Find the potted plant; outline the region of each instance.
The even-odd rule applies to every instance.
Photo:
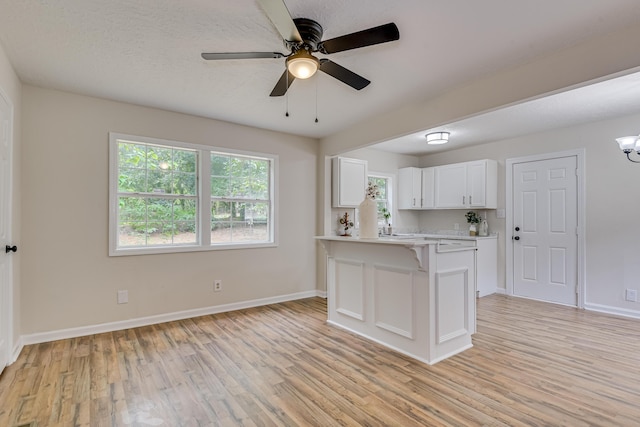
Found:
[[[349,237],[351,236],[351,232],[350,228],[354,226],[354,225],[353,221],[349,219],[349,215],[346,211],[343,216],[339,218],[339,222],[340,224],[343,228],[343,232],[341,236]]]
[[[390,221],[391,213],[386,207],[383,207],[381,211],[382,215],[383,215],[386,226],[386,233],[390,235],[392,234],[392,229]]]
[[[469,234],[474,237],[477,233],[477,225],[480,221],[480,217],[478,215],[475,211],[468,211],[465,215],[467,222],[470,224],[469,229]]]

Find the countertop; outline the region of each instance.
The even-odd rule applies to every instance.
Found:
[[[314,238],[318,240],[335,241],[354,243],[363,243],[380,244],[406,246],[419,246],[434,245],[438,244],[438,239],[427,239],[423,237],[408,238],[398,238],[391,236],[385,236],[377,238],[368,239],[356,237],[334,236],[317,236]]]
[[[459,240],[470,240],[493,239],[497,239],[497,233],[492,233],[487,236],[471,236],[467,234],[457,234],[435,233],[394,233],[390,238],[401,239],[434,239],[438,240],[442,239]]]

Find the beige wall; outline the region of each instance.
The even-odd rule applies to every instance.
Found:
[[[30,334],[124,320],[316,290],[315,271],[316,172],[317,141],[223,122],[67,93],[26,86],[23,90],[22,235],[23,276],[22,281],[22,334]],[[279,156],[279,200],[277,229],[280,244],[277,248],[245,249],[170,254],[108,257],[108,135],[109,131],[274,154]],[[129,304],[116,305],[116,290],[129,290]],[[223,292],[212,293],[212,279],[223,279]]]
[[[11,230],[13,243],[22,248],[21,227],[21,190],[20,174],[21,166],[20,162],[21,156],[21,98],[22,86],[9,61],[1,44],[0,46],[0,91],[12,103],[14,110],[13,130],[12,201],[12,223]],[[21,263],[22,255],[21,250],[12,256],[13,284],[12,312],[13,318],[12,348],[14,348],[20,337],[20,327],[21,271]]]

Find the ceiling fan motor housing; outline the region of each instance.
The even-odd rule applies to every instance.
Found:
[[[294,53],[301,48],[305,48],[311,52],[316,52],[318,49],[318,44],[322,41],[323,29],[321,25],[315,21],[305,18],[295,18],[293,20],[302,39],[302,43],[296,42],[289,42],[291,48]]]

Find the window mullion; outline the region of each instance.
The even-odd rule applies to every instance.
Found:
[[[199,170],[197,176],[198,181],[199,197],[198,211],[199,215],[199,237],[201,246],[211,246],[211,155],[209,151],[199,150]]]

